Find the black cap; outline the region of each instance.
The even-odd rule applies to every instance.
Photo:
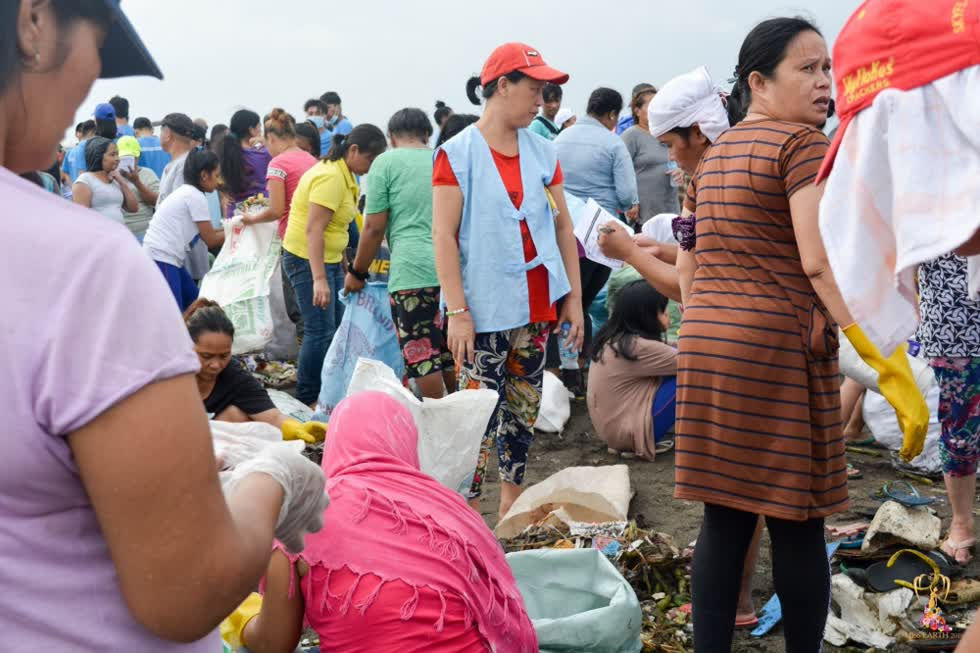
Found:
[[[146,75],[163,79],[162,73],[128,19],[121,9],[119,0],[104,0],[111,13],[111,20],[106,39],[100,51],[102,68],[100,78],[115,78],[129,76]]]
[[[164,117],[161,126],[169,128],[173,132],[190,139],[197,139],[198,132],[198,128],[186,114],[178,113],[171,113]]]

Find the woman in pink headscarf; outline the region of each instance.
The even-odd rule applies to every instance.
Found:
[[[318,535],[307,536],[305,552],[295,557],[276,550],[268,568],[262,610],[244,629],[242,641],[253,653],[292,650],[299,641],[304,619],[319,633],[321,652],[356,653],[360,651],[436,652],[491,651],[498,653],[536,653],[537,640],[515,580],[498,543],[479,515],[458,495],[419,470],[418,433],[409,410],[382,393],[361,393],[342,402],[333,413],[323,459],[331,505],[324,513],[324,527]]]

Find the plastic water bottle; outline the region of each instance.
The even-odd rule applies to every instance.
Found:
[[[678,166],[677,161],[669,160],[667,164],[667,174],[670,179],[670,186],[677,189],[680,185],[676,180],[674,175],[674,171],[677,170]]]
[[[568,346],[566,342],[569,336],[571,326],[570,322],[564,322],[561,326],[558,343],[560,356],[560,368],[568,370],[579,370],[579,352],[572,346]]]

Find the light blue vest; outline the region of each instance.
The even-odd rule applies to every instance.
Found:
[[[550,299],[553,303],[570,292],[570,286],[558,246],[554,217],[545,193],[546,184],[550,184],[557,165],[557,152],[552,143],[524,129],[517,132],[524,200],[520,209],[515,209],[494,161],[489,147],[478,128],[472,124],[442,146],[463,194],[463,209],[459,232],[459,246],[464,293],[478,333],[498,332],[525,326],[530,323],[530,314],[527,272],[541,265],[548,270]],[[520,223],[521,219],[526,219],[538,256],[530,262],[525,262]]]

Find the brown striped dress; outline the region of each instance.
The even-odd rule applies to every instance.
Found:
[[[684,313],[679,341],[676,437],[676,498],[710,503],[777,518],[800,521],[826,516],[848,507],[847,480],[841,424],[837,352],[837,328],[803,271],[789,209],[789,196],[812,183],[829,144],[823,133],[813,127],[770,120],[744,121],[725,132],[706,153],[691,184],[685,205],[696,215],[696,274]]]

